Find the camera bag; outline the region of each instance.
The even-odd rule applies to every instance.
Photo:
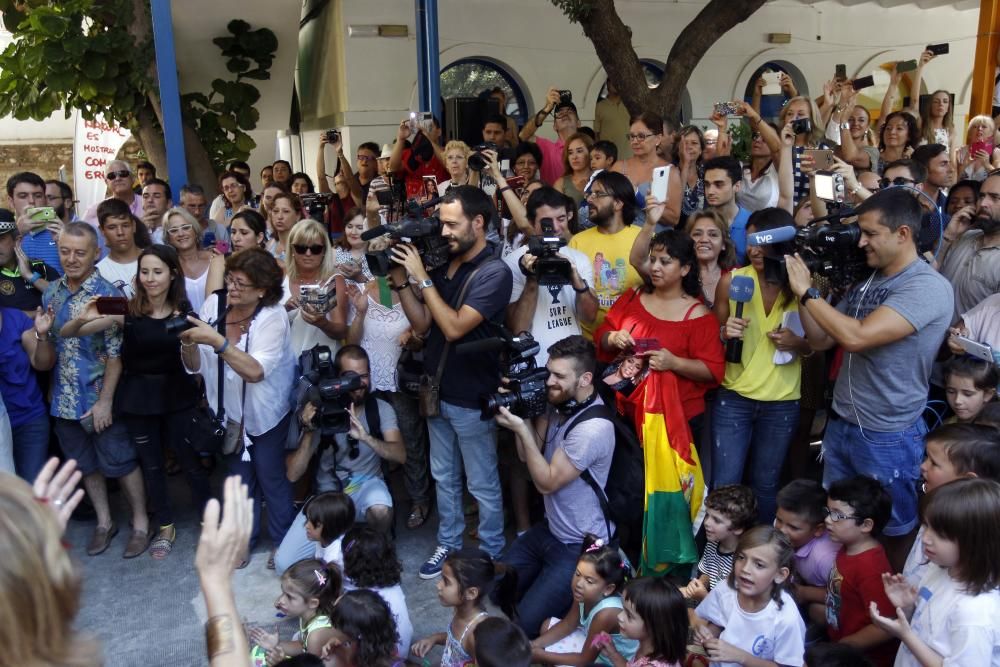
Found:
[[[196,452],[208,454],[214,454],[223,453],[227,436],[225,412],[223,400],[223,361],[220,355],[219,360],[218,376],[217,413],[213,413],[206,400],[197,408],[193,412],[188,426],[187,441]],[[220,332],[225,336],[224,321],[224,316],[226,304],[226,289],[220,289],[215,292],[218,300],[218,312],[216,325]]]

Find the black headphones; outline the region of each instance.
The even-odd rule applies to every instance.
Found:
[[[571,416],[576,414],[593,403],[596,399],[598,394],[595,387],[591,395],[582,401],[578,401],[574,398],[560,404],[553,406],[559,415]]]

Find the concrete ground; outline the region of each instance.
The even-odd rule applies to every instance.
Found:
[[[83,572],[83,600],[76,624],[81,631],[97,637],[104,648],[107,667],[191,667],[207,665],[203,627],[206,615],[193,563],[199,532],[200,519],[191,508],[186,486],[180,477],[170,478],[172,497],[179,508],[177,516],[177,540],[167,560],[155,561],[147,553],[131,561],[120,558],[127,540],[128,510],[122,493],[113,493],[111,499],[120,532],[106,552],[96,557],[88,557],[85,550],[95,523],[71,521],[66,534],[73,555]],[[451,611],[440,606],[434,581],[420,580],[417,570],[436,545],[436,513],[417,531],[404,527],[409,506],[406,500],[397,512],[397,552],[403,564],[403,586],[416,639],[444,629],[451,618]],[[275,572],[265,568],[271,544],[262,538],[248,567],[233,574],[238,608],[245,622],[279,628],[283,639],[289,639],[298,626],[295,621],[277,619],[273,603],[281,590]],[[429,657],[434,665],[441,654],[439,647]],[[405,491],[393,496],[405,499]]]

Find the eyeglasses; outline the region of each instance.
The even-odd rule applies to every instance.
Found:
[[[881,178],[879,181],[880,188],[886,188],[892,186],[912,185],[916,183],[915,180],[902,177],[896,177],[891,180],[887,178]]]
[[[832,522],[836,523],[842,520],[851,519],[856,521],[860,518],[856,515],[848,515],[838,510],[832,510],[828,508],[824,508],[824,513]]]
[[[193,229],[193,225],[189,223],[177,225],[167,229],[167,233],[172,236],[179,234],[183,232],[189,232]]]
[[[593,191],[586,194],[585,199],[597,198],[608,197],[613,197],[614,195],[613,193]]]
[[[656,133],[640,133],[634,134],[630,133],[625,136],[629,142],[640,142],[650,138],[656,135]]]
[[[369,162],[376,159],[376,158],[366,155],[357,155],[356,160],[360,162]]]
[[[293,244],[293,248],[296,254],[303,255],[310,253],[313,255],[322,255],[325,251],[325,246],[321,244],[306,245],[302,244]]]
[[[131,175],[130,171],[126,170],[107,172],[106,176],[108,180],[113,180],[119,178],[127,178]]]
[[[46,195],[47,201],[54,201],[58,200],[62,201],[66,198],[58,195]]]
[[[235,288],[239,290],[248,290],[253,288],[253,284],[241,281],[240,281],[229,275],[225,276],[225,282],[227,286],[231,288]]]

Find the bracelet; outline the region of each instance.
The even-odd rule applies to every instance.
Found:
[[[224,341],[224,342],[219,348],[215,350],[216,354],[221,356],[227,349],[229,347],[229,343],[228,339]]]
[[[588,292],[590,288],[587,282],[588,281],[583,280],[584,287],[582,289],[578,289],[574,286],[573,289],[576,293],[580,294]]]
[[[38,332],[37,329],[33,329],[34,336],[37,342],[52,342],[51,332],[45,335],[45,337],[41,337]]]
[[[185,342],[181,341],[181,347],[184,348],[188,348],[193,347],[197,345],[197,343],[193,342]]]
[[[724,343],[728,341],[729,340],[725,337],[726,325],[725,326],[724,324],[720,326],[719,334],[720,340]]]
[[[512,191],[512,189],[509,185],[505,185],[497,190],[497,192],[502,194],[503,193],[508,191]]]
[[[808,353],[799,355],[801,359],[805,359],[809,358],[815,354],[815,350],[811,349]]]
[[[233,627],[233,623],[228,615],[219,615],[209,618],[205,625],[205,632],[208,657],[211,660],[217,656],[235,651],[235,645]]]
[[[27,279],[28,285],[34,286],[36,282],[43,277],[36,271]]]
[[[544,121],[544,119],[548,116],[549,112],[543,109],[535,113],[534,119],[536,126],[541,125]],[[540,115],[543,120],[538,121]]]

